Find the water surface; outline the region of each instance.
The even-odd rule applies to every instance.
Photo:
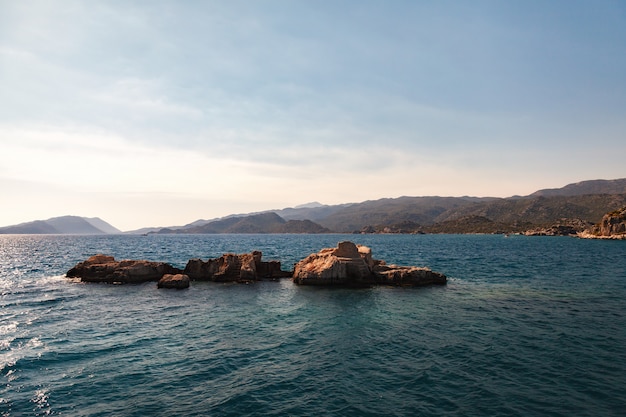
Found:
[[[505,416],[621,416],[626,408],[626,255],[626,242],[581,240],[555,237],[420,235],[226,235],[152,236],[0,236],[0,416],[54,415],[83,416],[262,415],[328,415],[349,416],[386,415],[455,416],[476,415]],[[287,280],[246,285],[195,282],[187,291],[157,290],[155,283],[122,286],[71,282],[62,275],[76,263],[96,253],[169,262],[182,268],[188,259],[216,257],[223,253],[262,250],[265,260],[280,259],[286,268],[309,254],[347,239],[372,247],[375,258],[403,265],[426,265],[451,277],[447,286],[411,289],[381,287],[361,290],[297,287]]]

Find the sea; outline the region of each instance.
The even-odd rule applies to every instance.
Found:
[[[0,416],[551,416],[626,416],[626,241],[584,240],[573,238],[488,235],[212,235],[0,236]],[[65,278],[66,270],[99,252],[120,258],[165,261],[182,268],[190,258],[213,258],[229,252],[263,251],[263,260],[280,260],[285,270],[308,255],[346,240],[371,247],[374,258],[401,265],[427,266],[450,277],[447,285],[418,288],[377,287],[361,289],[340,289],[297,286],[288,279],[242,284],[195,282],[187,290],[162,290],[152,283],[136,285],[87,284]]]

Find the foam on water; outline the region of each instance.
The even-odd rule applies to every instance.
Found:
[[[571,239],[482,236],[390,236],[284,235],[184,236],[0,237],[0,416],[44,415],[119,416],[172,415],[484,415],[623,416],[626,366],[626,314],[623,301],[626,295],[626,242],[594,242]],[[159,291],[154,284],[119,286],[70,282],[62,276],[72,265],[98,252],[122,257],[168,261],[181,267],[191,257],[209,258],[227,252],[262,250],[267,259],[279,259],[288,266],[312,252],[352,238],[373,248],[375,257],[391,263],[425,265],[451,276],[448,286],[415,289],[379,288],[356,290],[298,287],[287,281],[239,285],[195,282],[185,291]]]

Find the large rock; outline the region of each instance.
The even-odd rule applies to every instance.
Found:
[[[317,253],[311,255],[297,263],[294,269],[293,280],[296,284],[306,285],[329,286],[369,286],[375,284],[402,286],[418,286],[436,284],[444,284],[448,281],[444,275],[425,268],[388,265],[383,261],[373,259],[371,249],[361,245],[356,245],[352,242],[346,241],[338,244],[337,248],[326,248]]]
[[[182,289],[188,288],[190,284],[190,280],[189,276],[182,274],[166,274],[159,280],[157,284],[157,288],[161,288]]]
[[[72,278],[79,278],[85,282],[127,283],[139,283],[151,281],[157,281],[162,278],[165,274],[176,274],[182,272],[169,264],[161,262],[153,262],[145,260],[128,260],[116,261],[113,257],[99,254],[91,257],[85,261],[79,263],[67,272],[66,276]]]
[[[271,279],[291,276],[291,272],[281,271],[281,263],[277,261],[263,262],[261,251],[254,251],[247,254],[235,254],[231,253],[225,254],[218,258],[210,259],[206,261],[199,259],[193,259],[189,260],[183,272],[194,280],[201,280],[221,282],[241,282],[254,281],[267,278]]]
[[[588,238],[620,239],[626,239],[626,207],[621,208],[621,209],[605,214],[599,223],[593,227],[579,235],[579,237]]]
[[[619,210],[606,214],[602,219],[598,227],[598,235],[603,236],[609,236],[626,235],[626,207],[624,207]]]

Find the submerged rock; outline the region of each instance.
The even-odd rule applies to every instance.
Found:
[[[446,276],[423,267],[388,265],[383,261],[373,259],[371,248],[360,245],[356,245],[352,242],[346,241],[338,243],[337,248],[326,248],[317,253],[310,255],[296,264],[294,269],[293,280],[296,284],[305,285],[330,286],[368,286],[372,285],[419,286],[437,284],[446,284],[447,280]]]
[[[157,284],[157,288],[161,288],[182,289],[188,288],[190,284],[190,279],[188,275],[182,274],[166,274],[159,280]]]
[[[79,263],[67,272],[66,276],[70,278],[79,278],[85,282],[128,283],[140,283],[159,280],[166,274],[176,274],[182,272],[169,264],[161,262],[153,262],[145,260],[127,260],[117,261],[111,256],[99,254],[91,257],[85,261]]]

